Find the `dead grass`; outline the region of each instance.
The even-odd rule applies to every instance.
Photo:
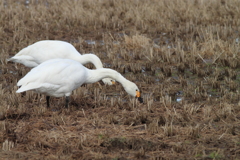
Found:
[[[99,1],[91,0],[66,1],[60,0],[49,1],[41,0],[37,1],[9,0],[0,3],[0,76],[0,155],[2,159],[120,159],[240,159],[240,132],[239,85],[240,79],[239,36],[240,16],[238,7],[240,2],[236,0],[209,1],[205,0],[200,1],[184,0],[173,1],[163,0],[142,1],[104,0]],[[143,93],[144,104],[140,104],[133,98],[128,97],[119,84],[112,86],[105,86],[99,83],[85,85],[73,92],[71,98],[70,109],[64,109],[64,98],[51,98],[52,109],[46,109],[46,103],[44,95],[28,92],[21,94],[15,94],[17,81],[27,73],[29,69],[19,64],[7,63],[6,59],[14,55],[21,49],[35,42],[44,39],[64,40],[73,44],[80,53],[93,53],[99,56],[106,67],[112,68],[120,72],[128,79],[137,83]],[[94,45],[87,42],[94,41]],[[91,64],[86,67],[93,68]]]

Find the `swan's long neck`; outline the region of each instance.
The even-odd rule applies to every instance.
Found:
[[[99,68],[103,68],[102,62],[101,61],[96,55],[92,54],[85,54],[81,55],[75,58],[74,60],[78,61],[79,62],[84,65],[84,64],[91,63],[98,69]]]
[[[111,78],[117,81],[123,85],[124,88],[127,81],[128,82],[130,81],[128,80],[121,75],[121,74],[114,70],[106,68],[101,68],[103,69],[99,69],[93,70],[87,69],[88,71],[88,75],[87,79],[85,83],[94,83],[104,78]]]

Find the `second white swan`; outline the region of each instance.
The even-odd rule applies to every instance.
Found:
[[[136,84],[128,80],[115,70],[104,68],[99,69],[91,70],[85,67],[81,64],[76,61],[68,59],[53,59],[44,62],[34,68],[21,79],[19,81],[16,86],[21,86],[16,92],[18,93],[30,90],[33,90],[39,93],[47,94],[47,107],[49,107],[49,96],[59,97],[66,96],[66,102],[65,107],[68,107],[69,99],[70,94],[71,95],[72,91],[76,89],[85,83],[94,83],[104,78],[110,78],[114,79],[120,83],[121,83],[126,92],[130,95],[134,97],[138,97],[138,101],[142,102],[142,99],[140,95],[140,91]]]

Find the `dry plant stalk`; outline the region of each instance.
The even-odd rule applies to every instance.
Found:
[[[176,1],[162,0],[141,1],[137,0],[97,0],[56,0],[52,1],[40,0],[27,1],[23,0],[5,0],[0,3],[0,131],[0,142],[2,149],[0,155],[2,159],[145,159],[240,159],[239,151],[240,117],[239,103],[240,61],[239,46],[240,16],[239,11],[240,1],[234,0],[208,1],[180,0]],[[45,108],[46,101],[45,96],[31,92],[16,94],[18,80],[31,70],[20,64],[5,61],[25,47],[37,41],[45,39],[53,39],[66,41],[72,43],[81,54],[93,53],[99,56],[105,67],[117,70],[128,79],[137,83],[142,92],[144,103],[140,105],[135,99],[130,99],[119,84],[112,86],[105,86],[100,83],[85,85],[73,92],[69,111],[62,108],[64,103],[62,98],[54,98],[53,111]],[[92,69],[92,64],[85,65]]]

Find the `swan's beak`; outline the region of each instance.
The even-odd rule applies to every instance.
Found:
[[[140,98],[139,97],[141,96],[140,91],[136,91],[136,97]]]
[[[142,102],[143,104],[143,98],[141,96],[140,91],[136,91],[136,96],[141,104]]]
[[[117,83],[113,80],[111,81],[113,86],[114,85]]]

